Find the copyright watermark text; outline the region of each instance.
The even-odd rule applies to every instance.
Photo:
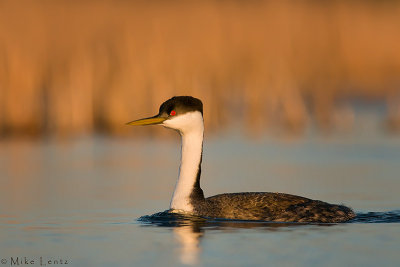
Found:
[[[2,257],[0,260],[1,265],[10,266],[43,266],[66,265],[70,264],[70,260],[69,259],[52,257],[47,257],[47,258],[42,256],[38,257],[21,257],[17,256],[19,257]]]

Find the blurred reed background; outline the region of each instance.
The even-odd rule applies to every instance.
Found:
[[[385,103],[385,122],[390,130],[400,129],[400,1],[208,1],[99,1],[1,0],[0,5],[0,137],[17,135],[32,136],[50,135],[65,137],[92,133],[131,134],[131,128],[123,126],[125,122],[155,113],[160,103],[174,95],[191,95],[201,98],[205,104],[205,118],[208,129],[218,129],[238,119],[255,132],[276,127],[300,134],[314,120],[321,129],[333,129],[342,125],[351,125],[354,117],[351,100],[357,99]]]

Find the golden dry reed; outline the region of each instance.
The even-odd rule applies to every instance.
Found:
[[[324,128],[352,123],[353,111],[343,100],[358,97],[382,100],[387,104],[387,118],[394,127],[400,123],[400,1],[293,1],[99,1],[1,0],[0,5],[0,135],[4,137],[15,134],[68,136],[100,132],[119,134],[132,132],[132,128],[124,126],[125,122],[155,113],[160,103],[174,95],[191,95],[201,98],[205,104],[205,116],[207,127],[214,129],[238,119],[254,131],[278,125],[282,128],[301,132],[313,118]]]

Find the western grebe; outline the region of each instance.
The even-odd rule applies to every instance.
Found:
[[[322,222],[333,223],[346,221],[355,217],[354,211],[344,205],[337,205],[293,195],[281,193],[257,192],[227,193],[205,198],[200,183],[203,139],[204,135],[203,104],[199,99],[189,96],[176,96],[166,101],[160,106],[158,114],[152,117],[136,120],[126,124],[131,125],[153,125],[158,124],[171,129],[177,130],[182,137],[181,160],[179,175],[170,205],[170,212],[190,214],[206,217],[242,220],[254,220],[288,222]]]

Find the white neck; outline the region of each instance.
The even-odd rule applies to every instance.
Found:
[[[164,123],[166,127],[173,128],[180,132],[182,139],[181,164],[178,178],[171,202],[170,209],[187,212],[193,212],[193,207],[190,201],[190,195],[192,194],[201,162],[202,148],[204,129],[203,119],[200,112],[190,112],[168,121],[168,124]]]

